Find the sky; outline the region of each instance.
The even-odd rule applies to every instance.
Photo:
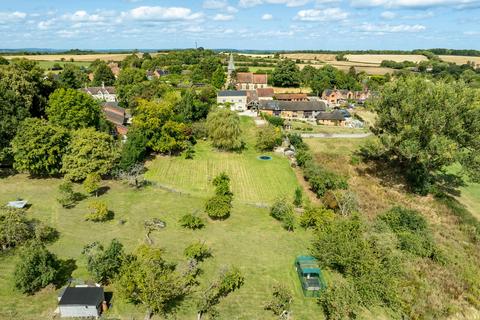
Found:
[[[196,45],[213,49],[224,48],[270,50],[340,50],[437,48],[480,49],[480,0],[197,0],[102,0],[0,0],[0,48],[107,49],[157,49],[192,48]]]

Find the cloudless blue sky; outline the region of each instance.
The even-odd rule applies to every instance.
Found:
[[[207,0],[203,1],[171,0],[83,0],[79,1],[51,0],[0,0],[0,48],[53,48],[62,49],[79,48],[83,49],[144,48],[158,49],[195,47],[195,42],[207,48],[264,49],[407,49],[436,47],[480,49],[480,0]]]

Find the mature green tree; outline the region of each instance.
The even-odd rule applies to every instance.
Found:
[[[480,181],[480,111],[480,98],[477,92],[470,89],[461,82],[448,83],[441,81],[436,82],[418,77],[403,77],[391,83],[386,84],[380,97],[374,106],[378,116],[377,122],[372,130],[381,144],[375,153],[385,159],[402,168],[413,189],[421,193],[426,193],[434,179],[434,175],[439,171],[456,162],[460,163],[465,173],[469,175],[474,181]]]
[[[94,76],[93,78],[92,85],[97,86],[101,86],[102,84],[106,86],[109,86],[114,85],[115,81],[115,76],[110,68],[106,63],[100,63],[96,68],[94,72]]]
[[[108,208],[107,203],[104,201],[92,201],[88,206],[89,212],[85,215],[85,219],[90,221],[97,222],[103,222],[108,220],[112,218],[111,212]]]
[[[257,136],[256,147],[261,151],[271,151],[282,143],[282,134],[280,129],[273,126],[269,125],[261,128],[257,130]]]
[[[272,80],[274,85],[280,87],[299,87],[301,80],[300,75],[300,71],[298,67],[293,60],[288,59],[284,59],[279,62],[274,70],[272,74]]]
[[[212,141],[214,147],[224,150],[239,150],[243,146],[243,142],[241,138],[242,131],[240,125],[240,118],[236,113],[227,109],[218,109],[208,114],[207,123],[206,122],[209,137]]]
[[[226,81],[226,77],[225,72],[222,66],[219,66],[212,75],[211,82],[211,83],[215,88],[220,89],[224,86]]]
[[[27,240],[32,238],[33,227],[29,220],[25,217],[25,213],[23,210],[13,209],[0,209],[0,251],[5,250],[18,246],[22,244]]]
[[[213,55],[212,56],[208,56],[202,59],[198,65],[198,67],[200,71],[201,76],[205,79],[211,79],[213,74],[215,73],[215,71],[222,67],[221,63],[218,57],[217,57]]]
[[[113,239],[106,248],[98,242],[94,242],[84,247],[83,253],[87,258],[87,269],[94,277],[95,281],[104,284],[110,283],[118,274],[123,262],[126,257],[122,244],[117,239]]]
[[[49,252],[41,243],[32,243],[21,250],[19,261],[15,268],[14,275],[14,279],[15,287],[23,293],[32,294],[38,290],[47,286],[47,285],[55,282],[59,276],[60,262],[54,254]]]
[[[63,158],[63,164],[61,172],[65,174],[65,178],[74,181],[80,181],[86,178],[88,174],[95,173],[101,175],[108,174],[115,162],[117,157],[117,150],[113,138],[109,135],[103,132],[99,132],[92,128],[86,128],[75,131],[67,151]]]
[[[2,56],[0,56],[0,65],[8,65],[9,63],[9,61]]]
[[[12,153],[14,157],[14,168],[21,172],[28,172],[33,175],[54,175],[59,173],[62,166],[62,157],[65,152],[70,139],[69,133],[66,129],[49,124],[46,120],[35,118],[26,118],[19,127],[17,134],[12,141]]]
[[[72,89],[65,89],[61,88],[51,94],[46,112],[49,120],[51,123],[62,126],[69,129],[76,129],[90,127],[98,127],[100,121],[101,113],[99,104],[89,95],[80,91]]]
[[[132,53],[132,54],[125,57],[121,64],[122,69],[125,68],[140,68],[142,65],[142,60],[136,53]]]
[[[143,133],[148,140],[147,146],[156,152],[172,154],[180,152],[188,147],[192,133],[190,126],[184,123],[177,122],[173,120],[174,115],[173,106],[178,103],[179,99],[178,95],[174,92],[170,92],[159,102],[140,100],[136,115],[133,121],[133,127]]]
[[[88,75],[77,66],[73,64],[65,64],[63,71],[59,75],[59,81],[62,87],[66,88],[77,89],[85,86],[88,81]]]
[[[141,82],[147,80],[145,70],[135,68],[127,67],[128,68],[123,68],[120,72],[117,80],[116,81],[116,85],[119,86],[123,86],[130,85]]]
[[[165,314],[169,312],[169,305],[173,300],[177,299],[185,294],[185,286],[180,276],[175,270],[175,265],[164,260],[162,250],[145,245],[142,245],[123,263],[116,281],[115,286],[119,296],[135,304],[143,304],[148,311],[148,313]]]
[[[119,165],[120,169],[125,170],[129,170],[138,163],[143,161],[147,153],[147,145],[148,139],[142,131],[137,129],[134,127],[128,131],[127,136],[127,140],[123,146],[121,152]]]
[[[208,96],[208,92],[203,91],[199,94],[193,89],[187,89],[182,92],[181,99],[175,106],[174,111],[180,116],[180,120],[189,122],[197,121],[206,118],[212,103]]]
[[[9,146],[17,131],[17,129],[21,121],[30,115],[28,108],[15,93],[15,92],[8,87],[7,83],[0,78],[0,163],[7,162],[10,151]]]
[[[157,81],[147,81],[145,70],[134,68],[126,68],[121,70],[115,83],[118,100],[122,106],[133,108],[135,107],[135,100],[139,97],[145,99],[150,99],[157,96],[157,94],[166,91],[162,89]]]

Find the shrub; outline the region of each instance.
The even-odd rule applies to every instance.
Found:
[[[282,135],[280,129],[273,126],[266,126],[257,130],[257,135],[256,148],[261,151],[270,151],[282,144]]]
[[[185,214],[187,215],[182,216],[179,222],[182,227],[192,229],[199,229],[203,228],[205,224],[203,220],[199,217],[193,214]]]
[[[228,196],[220,195],[216,195],[211,198],[207,200],[205,207],[206,212],[210,218],[215,219],[225,219],[229,217],[231,208],[232,208],[231,202],[231,198]]]
[[[104,248],[102,244],[95,242],[85,246],[82,252],[87,258],[87,268],[91,275],[94,276],[95,281],[106,284],[110,282],[118,273],[126,256],[123,249],[123,245],[116,239],[112,239],[108,247]]]
[[[280,284],[276,284],[273,288],[273,292],[272,293],[273,297],[265,304],[264,308],[267,310],[271,310],[275,315],[280,316],[286,313],[289,314],[291,305],[293,298],[292,293],[285,286]]]
[[[73,189],[73,183],[69,181],[64,181],[59,185],[59,189],[60,197],[56,199],[62,206],[66,208],[70,208],[74,206],[78,200],[76,194]]]
[[[336,277],[340,279],[335,279],[320,296],[318,301],[322,308],[327,319],[332,320],[354,319],[360,314],[360,304],[361,300],[355,288],[354,284],[347,280]]]
[[[111,219],[111,213],[108,209],[107,204],[103,201],[94,201],[90,203],[88,207],[90,212],[85,216],[85,219],[88,220],[96,222],[102,222]]]
[[[309,151],[304,149],[297,149],[296,154],[296,161],[298,165],[299,166],[304,168],[307,164],[313,160],[313,158]]]
[[[225,272],[223,275],[222,280],[219,287],[219,291],[221,295],[221,296],[225,296],[239,288],[244,284],[244,280],[245,280],[242,274],[238,268],[233,267]]]
[[[38,241],[43,242],[52,242],[58,239],[59,235],[58,231],[54,228],[43,223],[37,223],[35,226],[35,237]]]
[[[282,226],[289,231],[293,231],[294,227],[294,223],[293,208],[291,204],[283,198],[280,198],[275,201],[270,210],[270,215],[277,220],[282,222]]]
[[[207,247],[204,243],[199,242],[195,242],[186,247],[184,251],[184,255],[188,258],[197,260],[198,261],[202,261],[207,258],[212,256],[211,249]]]
[[[345,178],[333,172],[327,170],[316,165],[312,162],[309,162],[307,166],[304,169],[304,177],[309,183],[313,192],[320,197],[324,195],[326,191],[330,190],[341,189],[347,189],[348,185]]]
[[[302,196],[303,198],[302,189],[299,187],[298,186],[295,190],[293,204],[297,207],[301,207],[302,205]]]
[[[316,207],[310,206],[312,207],[307,207],[300,217],[300,226],[306,229],[309,228],[321,228],[326,226],[330,223],[335,219],[335,215],[333,211],[322,207]]]
[[[88,174],[83,182],[83,187],[85,191],[89,194],[93,194],[94,193],[97,195],[98,190],[100,185],[101,179],[100,175],[97,173],[92,173]]]

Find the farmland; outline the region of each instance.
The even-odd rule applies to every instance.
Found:
[[[476,56],[463,56],[443,55],[439,55],[439,58],[446,62],[450,62],[458,64],[466,64],[469,62],[475,62],[476,65],[480,65],[480,57]]]
[[[350,54],[345,56],[348,61],[353,62],[365,63],[378,64],[385,60],[389,60],[397,62],[410,61],[417,63],[423,61],[428,61],[427,57],[420,55],[404,55],[382,54]]]
[[[132,53],[123,53],[119,54],[111,53],[105,54],[99,53],[97,54],[84,54],[79,55],[73,54],[56,54],[34,55],[6,55],[3,57],[7,59],[20,58],[24,58],[29,60],[42,61],[71,61],[71,60],[81,62],[92,62],[98,59],[105,61],[121,61]],[[160,54],[158,53],[154,53],[151,55]],[[142,54],[138,54],[139,56]]]

